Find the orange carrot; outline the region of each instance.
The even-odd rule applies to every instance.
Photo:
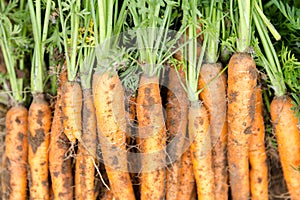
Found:
[[[71,146],[70,145],[68,139],[64,133],[63,122],[62,104],[61,93],[61,87],[67,80],[66,71],[63,71],[60,76],[59,81],[60,79],[60,85],[57,92],[57,100],[55,106],[54,116],[51,128],[50,140],[49,153],[49,169],[51,176],[51,180],[52,184],[51,186],[53,191],[54,199],[58,199],[67,200],[73,198],[73,183],[72,166],[71,159],[66,157],[67,153]]]
[[[95,111],[91,89],[84,89],[83,92],[83,104],[82,117],[83,133],[81,139],[83,139],[79,142],[76,160],[75,181],[75,191],[76,199],[87,199],[92,200],[97,198],[94,191],[95,183],[94,177],[95,173],[95,168],[94,163],[95,165],[96,151],[96,120]]]
[[[28,124],[29,128],[29,139],[28,137],[29,145],[28,158],[30,170],[29,184],[30,186],[30,198],[35,199],[49,199],[49,191],[48,168],[48,154],[50,138],[51,116],[51,110],[49,105],[44,99],[43,94],[35,94],[29,110]]]
[[[96,111],[97,125],[102,153],[105,167],[113,194],[116,199],[135,199],[132,185],[128,171],[127,164],[126,137],[125,104],[124,106],[124,93],[121,82],[117,74],[111,74],[108,72],[103,74],[100,72],[96,72],[93,76],[93,81],[92,85],[93,91],[93,98]]]
[[[164,167],[165,165],[165,158],[166,134],[162,108],[158,77],[154,76],[150,77],[146,75],[142,75],[138,89],[137,104],[137,117],[139,125],[139,144],[142,155],[141,159],[142,165],[142,171],[140,177],[140,187],[141,199],[163,199],[165,196],[165,179],[166,175]]]
[[[63,85],[62,92],[62,106],[64,118],[63,122],[64,126],[64,132],[72,144],[76,143],[76,139],[80,139],[81,137],[82,124],[81,120],[82,100],[82,93],[81,86],[76,82],[72,82],[68,81]]]
[[[271,101],[270,112],[272,121],[277,140],[279,154],[284,176],[285,181],[290,195],[293,200],[299,199],[300,195],[300,174],[299,170],[300,162],[300,131],[298,125],[298,119],[295,115],[294,111],[291,109],[293,106],[292,99],[288,96],[282,96],[276,97]]]
[[[250,190],[249,175],[249,140],[255,115],[255,96],[256,78],[257,78],[255,62],[249,54],[245,53],[234,53],[229,62],[228,71],[228,111],[227,115],[228,121],[228,155],[229,173],[231,192],[233,199],[249,199]]]
[[[114,196],[113,195],[112,190],[106,190],[104,194],[100,199],[103,200],[114,200]]]
[[[260,87],[256,87],[256,99],[255,116],[254,123],[252,127],[252,132],[250,138],[249,154],[250,166],[251,166],[250,171],[250,179],[251,199],[253,200],[264,199],[268,200],[268,174],[267,159],[266,152],[264,144],[264,122],[262,112],[263,101],[262,98],[262,92]]]
[[[184,200],[182,199],[188,200],[192,200],[196,199],[196,183],[193,170],[193,166],[191,156],[190,149],[187,149],[182,156],[181,159],[180,179],[180,183],[177,194],[177,200]]]
[[[214,174],[215,190],[215,197],[218,197],[218,199],[228,199],[228,188],[227,159],[226,155],[227,143],[227,123],[226,114],[227,110],[226,93],[226,78],[223,72],[218,78],[218,76],[222,69],[222,65],[219,63],[215,64],[203,64],[201,68],[199,82],[199,88],[206,88],[200,93],[200,97],[203,101],[204,105],[207,109],[209,113],[211,135],[212,149],[212,154]]]
[[[199,102],[191,102],[189,109],[189,113],[188,117],[189,121],[188,125],[189,135],[191,142],[190,151],[191,151],[194,174],[196,179],[198,199],[214,199],[214,177],[212,165],[211,139],[209,125],[209,120],[207,111],[205,107]]]
[[[2,190],[3,194],[2,199],[7,200],[9,199],[14,200],[16,199],[25,200],[27,199],[27,173],[28,151],[28,138],[27,134],[28,128],[28,110],[24,106],[20,105],[16,105],[9,109],[6,115],[6,126],[5,151],[3,160],[4,166],[2,177]]]
[[[167,117],[166,120],[166,127],[168,131],[168,138],[169,142],[167,151],[168,155],[167,157],[170,159],[171,163],[166,172],[166,199],[177,199],[177,193],[179,192],[180,180],[181,157],[183,150],[184,139],[186,135],[187,123],[187,118],[188,100],[186,92],[182,86],[175,69],[171,68],[168,76],[169,80],[168,85],[167,99],[166,112]],[[182,69],[180,70],[181,80],[184,80],[184,75]]]

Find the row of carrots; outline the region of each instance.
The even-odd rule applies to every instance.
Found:
[[[6,67],[5,72],[1,73],[1,88],[12,103],[6,115],[5,150],[1,165],[2,199],[190,199],[269,199],[269,181],[265,140],[265,123],[263,111],[267,106],[275,134],[285,182],[291,199],[300,199],[300,144],[299,111],[296,104],[300,93],[300,64],[286,47],[281,62],[278,58],[269,30],[277,41],[280,36],[265,15],[261,0],[240,0],[200,2],[196,0],[169,1],[139,0],[124,1],[98,0],[87,1],[75,0],[21,1],[0,2],[0,44]],[[25,95],[28,91],[28,77],[26,73],[30,69],[30,88],[32,99]],[[48,92],[56,96],[54,106],[50,106]],[[267,92],[260,86],[266,81],[269,86]],[[224,60],[223,53],[224,49],[230,52]],[[261,80],[261,74],[267,74],[265,80]],[[287,62],[291,67],[286,71]]]

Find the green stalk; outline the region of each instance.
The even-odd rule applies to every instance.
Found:
[[[91,87],[91,80],[93,68],[93,66],[95,59],[95,47],[90,44],[86,44],[85,41],[88,35],[92,37],[91,33],[89,32],[89,28],[91,20],[95,14],[94,6],[90,6],[89,1],[84,2],[86,3],[85,8],[88,8],[89,12],[91,12],[90,16],[85,17],[84,21],[85,29],[84,35],[81,42],[84,46],[81,49],[79,53],[81,55],[80,66],[80,73],[81,85],[83,90],[92,88]],[[94,2],[90,3],[93,4],[93,3]]]
[[[264,25],[261,18],[259,18],[259,14],[255,11],[253,16],[255,24],[261,40],[264,50],[267,59],[265,59],[263,55],[262,54],[260,55],[261,59],[265,60],[264,67],[269,77],[274,91],[276,96],[281,96],[285,94],[286,92],[286,87],[284,82],[284,78],[276,52],[272,43],[269,37],[267,29]]]
[[[251,0],[238,0],[239,16],[239,28],[238,32],[237,49],[238,52],[247,52],[248,49],[250,45],[251,39],[251,11],[252,9]]]
[[[12,90],[12,96],[16,103],[20,103],[23,101],[21,88],[19,88],[17,83],[17,79],[14,67],[15,63],[14,61],[15,59],[12,52],[9,50],[13,49],[9,46],[10,43],[6,35],[3,25],[0,25],[1,29],[1,32],[0,45],[2,49],[3,56],[8,74]]]
[[[66,63],[68,74],[68,81],[74,81],[76,77],[78,69],[80,57],[81,56],[77,54],[78,49],[78,45],[79,27],[80,15],[79,15],[81,7],[81,2],[80,0],[76,0],[75,4],[69,5],[70,9],[68,14],[65,19],[64,14],[64,12],[62,6],[61,0],[58,0],[58,4],[59,8],[61,25],[63,37],[63,41],[65,52]],[[68,44],[67,24],[71,27],[71,33],[70,44]],[[70,22],[70,24],[67,23]]]
[[[183,22],[182,26],[183,30],[187,25],[189,31],[187,48],[186,46],[183,51],[184,58],[184,64],[186,67],[185,75],[186,73],[186,89],[188,97],[191,102],[199,101],[198,94],[199,94],[198,87],[198,78],[199,74],[202,64],[204,56],[205,51],[201,51],[199,58],[197,58],[197,39],[198,35],[196,34],[196,30],[198,27],[198,18],[197,13],[201,13],[197,8],[197,0],[188,1],[190,0],[184,0],[182,4],[183,10]],[[201,48],[206,49],[207,44],[208,40],[207,37],[204,37],[203,47]],[[185,39],[186,41],[186,36]]]
[[[43,30],[41,29],[42,25],[41,18],[41,0],[36,0],[36,6],[34,10],[34,5],[32,0],[29,0],[29,7],[33,33],[34,39],[34,52],[32,60],[31,79],[31,91],[34,93],[43,93],[44,70],[43,66],[44,64],[45,40],[46,42],[47,37],[49,21],[51,4],[51,0],[47,0],[45,16],[43,26]]]
[[[77,52],[77,47],[79,27],[79,16],[78,14],[80,10],[80,5],[81,1],[80,0],[76,0],[75,8],[72,9],[74,9],[72,13],[71,11],[71,35],[72,33],[71,42],[72,40],[71,47],[71,64],[68,68],[68,79],[69,81],[73,81],[75,78],[77,74],[77,69],[79,68],[75,66],[77,66],[76,56]]]
[[[6,5],[4,1],[1,1],[0,32],[0,46],[1,46],[8,77],[9,77],[10,85],[12,91],[10,93],[10,89],[6,83],[3,83],[3,88],[7,91],[9,96],[14,100],[14,103],[23,103],[25,98],[24,99],[23,86],[23,78],[18,78],[16,73],[15,68],[19,68],[20,70],[24,70],[24,51],[18,56],[15,50],[17,48],[23,48],[27,41],[26,34],[26,27],[22,24],[18,24],[19,19],[15,21],[13,14],[14,14],[15,10],[24,12],[28,11],[26,6],[25,1],[21,1],[17,4],[19,2],[14,1],[10,2]],[[13,41],[15,40],[19,40],[20,44],[19,42],[16,47]],[[11,34],[12,31],[15,34]],[[10,10],[5,10],[7,8]]]
[[[160,14],[162,10],[161,3],[162,2],[158,2],[149,0],[133,0],[131,6],[130,4],[129,9],[133,18],[134,25],[136,29],[138,50],[139,54],[139,60],[143,63],[142,68],[143,72],[149,76],[159,76],[160,72],[161,66],[162,61],[172,53],[165,54],[166,50],[163,45],[172,41],[167,41],[167,36],[166,34],[171,23],[171,19],[172,9],[176,2],[170,1],[164,1],[165,7],[162,21],[160,18]],[[144,10],[146,12],[139,13],[140,10]],[[147,12],[148,16],[145,14]]]
[[[220,33],[221,19],[222,12],[221,14],[221,12],[223,0],[218,1],[218,3],[217,3],[213,0],[211,3],[209,15],[209,23],[211,23],[214,28],[213,31],[213,33],[208,33],[206,34],[208,38],[208,46],[206,56],[206,62],[209,63],[216,63],[218,59],[218,49]]]

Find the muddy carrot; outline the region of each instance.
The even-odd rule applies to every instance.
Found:
[[[254,61],[248,53],[234,53],[229,62],[228,71],[228,116],[228,158],[231,192],[234,199],[248,199],[250,194],[249,171],[249,139],[255,115],[255,98],[256,76],[256,67]]]
[[[30,175],[29,179],[30,189],[30,197],[34,199],[49,199],[49,192],[48,169],[48,151],[50,135],[51,119],[51,110],[48,103],[44,99],[43,94],[36,94],[30,107],[29,110],[28,124],[29,128],[29,139],[28,137],[29,145],[28,159],[30,168]]]
[[[191,156],[190,150],[188,147],[183,154],[181,158],[180,180],[180,184],[178,190],[177,196],[177,200],[185,199],[188,200],[192,200],[196,199],[196,193],[197,195],[196,187],[196,183],[193,170],[193,166]]]
[[[179,192],[180,182],[181,156],[183,154],[183,150],[184,139],[186,135],[187,123],[187,117],[188,99],[185,91],[180,82],[184,80],[184,75],[182,69],[180,69],[180,74],[181,80],[179,80],[177,73],[174,68],[170,68],[168,79],[169,79],[168,86],[167,100],[166,111],[166,126],[168,133],[168,138],[169,142],[167,152],[168,154],[167,159],[170,159],[171,163],[166,171],[166,199],[177,199],[177,193]]]
[[[267,159],[266,152],[264,144],[264,133],[265,129],[264,126],[264,122],[262,112],[263,101],[262,100],[262,92],[259,86],[256,89],[256,98],[255,117],[250,138],[249,154],[250,166],[251,166],[250,171],[250,185],[251,197],[253,200],[264,199],[268,199],[268,174]]]
[[[49,169],[51,177],[51,186],[53,191],[54,199],[65,199],[65,200],[73,198],[73,188],[74,182],[73,184],[72,163],[72,159],[68,155],[68,151],[71,147],[68,138],[64,135],[63,120],[62,106],[61,97],[61,87],[67,80],[67,76],[66,71],[63,71],[59,77],[60,85],[57,92],[57,98],[55,106],[54,115],[52,122],[50,138],[49,153]]]
[[[16,105],[9,109],[6,115],[6,127],[5,150],[5,154],[3,162],[4,166],[2,177],[2,185],[3,199],[20,199],[27,200],[27,177],[28,147],[28,137],[27,133],[28,129],[28,110],[24,106],[20,105]]]
[[[228,189],[227,156],[226,152],[227,150],[227,122],[226,115],[227,111],[226,92],[226,78],[224,73],[220,74],[222,70],[222,67],[220,63],[216,63],[214,64],[203,64],[201,68],[199,82],[199,88],[204,88],[204,90],[200,93],[200,97],[203,102],[209,113],[211,135],[212,149],[212,156],[214,173],[215,189],[215,196],[219,199],[228,199]]]
[[[195,177],[197,186],[198,199],[214,199],[214,175],[212,165],[211,139],[210,136],[209,121],[208,114],[206,108],[199,102],[191,102],[189,109],[189,121],[188,125],[189,135],[191,142],[190,148],[193,167]]]
[[[99,139],[106,171],[110,182],[110,184],[114,197],[118,199],[135,199],[132,185],[128,171],[127,166],[126,137],[126,125],[125,116],[124,93],[122,85],[117,74],[111,75],[110,72],[104,73],[98,72],[93,75],[93,81],[92,85],[93,91],[93,98],[96,112],[97,126],[99,134]]]
[[[298,119],[295,115],[294,111],[291,109],[293,106],[292,99],[287,96],[279,96],[281,97],[276,97],[272,100],[270,108],[270,112],[273,125],[277,140],[280,159],[283,171],[284,177],[291,199],[298,199],[300,195],[300,174],[299,170],[300,162],[300,133],[298,125]]]
[[[157,77],[148,77],[147,75],[143,75],[140,80],[140,85],[138,90],[137,103],[137,117],[139,125],[139,145],[143,154],[144,154],[141,159],[142,163],[142,172],[140,180],[141,184],[141,198],[146,200],[149,196],[154,199],[160,199],[164,198],[165,194],[165,176],[166,176],[164,167],[165,165],[165,156],[164,150],[166,143],[166,134],[162,110],[162,107],[160,93]]]

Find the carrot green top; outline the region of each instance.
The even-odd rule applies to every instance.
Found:
[[[9,88],[4,82],[4,87],[8,92],[9,96],[17,103],[22,103],[25,99],[23,91],[23,77],[17,77],[16,70],[24,70],[24,55],[27,50],[30,43],[28,37],[26,37],[26,26],[23,25],[29,22],[25,20],[27,20],[28,11],[24,0],[19,2],[17,1],[11,1],[7,4],[4,3],[4,1],[1,1],[0,6],[0,44],[4,59],[12,91],[12,93],[9,92]]]
[[[185,0],[182,2],[183,18],[182,23],[182,27],[184,30],[186,26],[187,28],[188,36],[184,35],[185,41],[187,44],[182,48],[183,56],[183,62],[185,67],[186,81],[186,90],[190,101],[198,101],[199,92],[198,89],[198,79],[204,55],[204,51],[202,51],[198,59],[197,53],[197,49],[200,47],[197,41],[197,29],[200,29],[199,20],[202,16],[198,7],[197,0]],[[204,40],[203,44],[202,49],[206,49],[208,38],[204,36]],[[202,30],[201,34],[204,32]]]
[[[219,44],[220,30],[222,14],[222,6],[223,0],[219,0],[219,1],[212,0],[211,2],[210,0],[210,6],[207,6],[205,10],[205,14],[207,15],[209,25],[212,29],[214,31],[208,32],[211,34],[205,34],[204,37],[208,37],[208,44],[206,52],[206,60],[204,60],[208,63],[216,63],[218,59],[218,48]]]
[[[265,25],[264,18],[260,16],[262,16],[262,12],[255,0],[255,9],[253,13],[253,16],[256,28],[260,37],[260,40],[263,46],[264,52],[264,55],[262,52],[257,45],[254,46],[255,50],[256,53],[267,73],[276,96],[281,96],[285,94],[286,94],[286,86],[285,86],[283,73],[281,69],[280,63],[274,47],[271,40],[269,36],[267,26]],[[265,53],[266,56],[264,56]]]
[[[44,66],[43,68],[44,63],[45,43],[47,37],[49,21],[51,4],[52,2],[51,0],[47,0],[46,5],[46,9],[45,13],[44,18],[40,15],[42,15],[42,1],[40,0],[36,0],[34,6],[33,0],[29,0],[28,3],[30,12],[34,41],[34,51],[32,60],[31,77],[31,91],[33,92],[37,92],[41,93],[43,92],[44,70]],[[42,23],[41,19],[44,19],[44,22]]]
[[[137,43],[139,58],[143,72],[150,76],[159,76],[160,71],[164,63],[171,55],[171,47],[175,42],[177,40],[169,36],[170,31],[169,29],[172,22],[172,10],[177,4],[177,2],[170,0],[163,0],[159,1],[155,0],[131,0],[129,4],[129,9],[131,13],[133,20],[136,35],[137,39]]]

